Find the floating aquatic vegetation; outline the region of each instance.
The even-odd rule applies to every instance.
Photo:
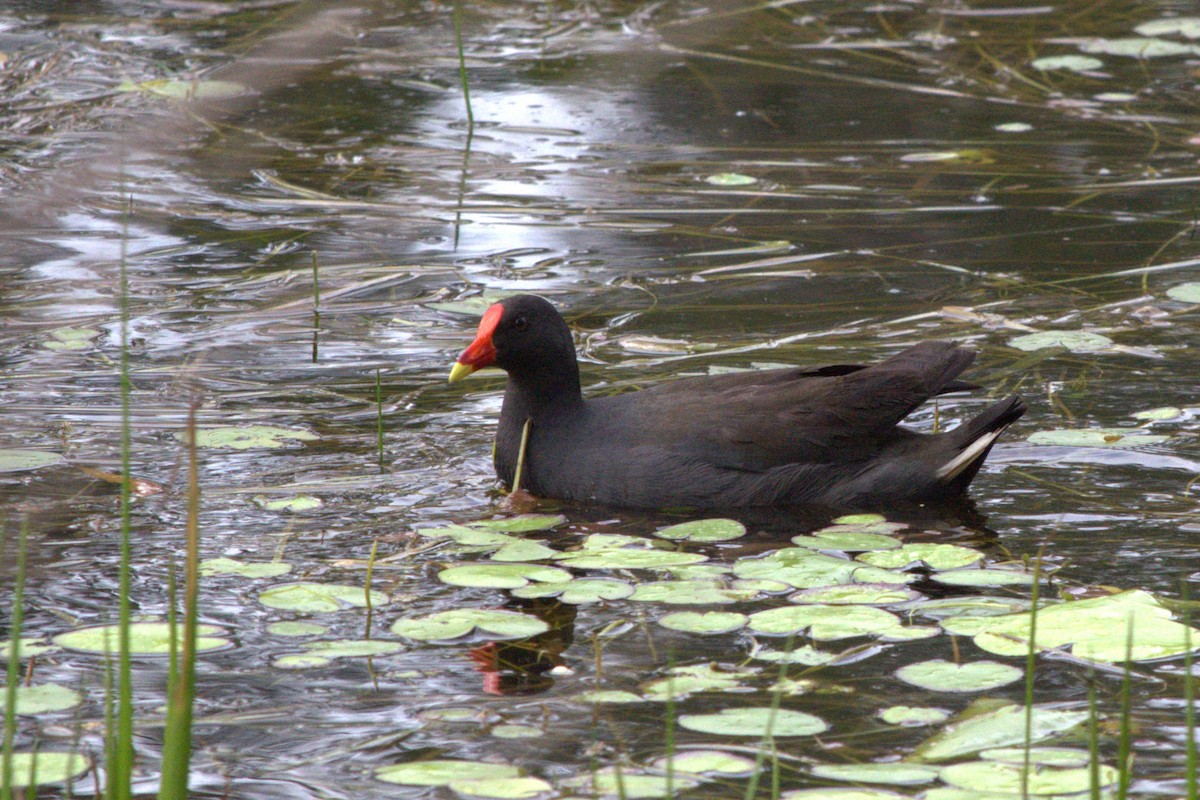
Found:
[[[963,663],[954,663],[939,659],[907,664],[896,671],[896,677],[909,684],[933,691],[954,692],[967,692],[986,691],[1016,682],[1024,676],[1022,670],[1007,664],[986,660]]]

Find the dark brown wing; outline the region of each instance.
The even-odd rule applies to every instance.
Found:
[[[653,421],[653,428],[623,431],[623,435],[648,443],[657,443],[682,455],[727,468],[758,472],[785,464],[850,462],[869,458],[895,436],[895,426],[921,403],[939,394],[971,387],[954,379],[974,360],[974,353],[951,342],[922,342],[875,366],[845,365],[775,370],[681,380],[610,400],[633,405],[624,419]]]

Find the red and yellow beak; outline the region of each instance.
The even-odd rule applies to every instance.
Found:
[[[489,307],[481,319],[476,338],[462,353],[453,367],[449,377],[450,383],[463,379],[475,371],[493,364],[496,352],[491,338],[504,312],[503,306],[498,303]]]

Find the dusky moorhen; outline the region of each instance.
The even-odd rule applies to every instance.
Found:
[[[520,488],[539,496],[625,507],[655,508],[674,507],[707,508],[817,504],[838,507],[862,507],[897,501],[948,500],[963,494],[1001,433],[1026,411],[1020,396],[1008,396],[947,433],[920,434],[897,425],[922,402],[945,393],[978,387],[955,379],[974,359],[976,353],[948,341],[922,341],[878,364],[799,367],[686,378],[623,394],[583,399],[573,338],[563,318],[546,299],[522,294],[492,305],[483,316],[475,339],[454,364],[449,380],[453,383],[484,367],[495,366],[509,373],[492,456],[498,477],[512,487],[526,420],[530,425]]]

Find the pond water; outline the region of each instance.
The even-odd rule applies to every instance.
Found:
[[[193,786],[197,795],[267,798],[430,796],[397,766],[438,758],[512,766],[545,783],[511,784],[528,796],[615,794],[615,766],[629,796],[664,794],[660,757],[713,749],[754,759],[762,734],[751,719],[734,735],[704,729],[708,715],[748,708],[814,715],[821,726],[778,735],[758,791],[857,786],[943,800],[1005,785],[1009,772],[964,773],[983,745],[935,758],[928,749],[962,715],[1025,701],[1024,646],[1012,632],[978,635],[984,612],[944,624],[940,600],[991,598],[988,614],[1027,609],[1032,558],[1057,571],[1042,599],[1139,598],[1138,620],[1182,618],[1181,584],[1200,596],[1197,380],[1200,142],[1200,30],[1191,2],[979,6],[843,2],[484,3],[461,10],[472,123],[459,80],[452,6],[435,3],[9,3],[0,13],[1,161],[0,448],[63,454],[64,461],[0,473],[6,608],[11,604],[17,531],[29,530],[23,635],[45,639],[116,619],[121,511],[118,488],[102,476],[120,471],[123,356],[129,367],[132,472],[153,491],[132,501],[132,607],[141,620],[166,619],[169,573],[182,557],[187,499],[186,418],[193,407],[200,428],[271,425],[305,436],[243,448],[199,447],[201,557],[289,565],[287,574],[241,576],[218,564],[201,582],[201,618],[229,641],[199,659]],[[663,527],[697,517],[542,503],[524,511],[563,516],[520,538],[550,547],[532,558],[637,594],[578,604],[438,579],[442,569],[485,562],[512,541],[448,526],[512,517],[496,491],[489,453],[504,377],[485,373],[450,387],[445,377],[492,299],[517,292],[542,293],[562,309],[576,335],[586,392],[618,392],[678,376],[768,365],[879,360],[922,338],[959,338],[980,352],[968,378],[984,388],[915,413],[913,427],[956,424],[1004,393],[1023,393],[1030,411],[999,443],[963,509],[878,509],[894,526],[833,530],[965,547],[892,559],[874,581],[908,591],[826,608],[843,628],[772,628],[763,612],[805,607],[787,598],[810,584],[758,566],[800,557],[790,539],[830,526],[830,513],[738,513],[747,536],[723,542],[659,544],[709,561],[654,569],[629,554]],[[1182,796],[1185,779],[1184,659],[1146,652],[1131,665],[1132,795]],[[1038,657],[1033,690],[1051,742],[1087,748],[1077,718],[1095,685],[1103,765],[1117,764],[1122,656],[1090,659],[1070,636]],[[104,657],[57,644],[28,661],[32,681],[75,688],[81,703],[19,717],[16,745],[103,758]],[[546,631],[511,642],[494,632],[432,642],[395,623],[453,609],[501,609],[544,621]],[[155,790],[166,662],[150,654],[134,658],[139,792]],[[1016,676],[951,692],[945,675],[920,688],[896,670],[933,660],[1016,667]],[[742,796],[754,764],[670,779],[689,796]],[[297,582],[358,587],[324,611],[280,606],[268,589]],[[678,612],[730,612],[748,619],[727,632],[680,632],[661,623]],[[964,587],[937,576],[964,563],[1004,569],[1017,585]],[[1044,331],[1099,334],[1088,342],[1020,350],[1017,337]],[[904,778],[822,769],[879,762],[918,768]],[[1030,438],[1057,429],[1117,429],[1085,441]],[[321,642],[358,642],[358,654],[319,660]],[[783,690],[769,651],[799,654]],[[919,725],[879,715],[899,706],[931,710]],[[374,546],[372,617],[358,604]],[[582,546],[608,553],[606,563],[564,557]],[[839,564],[871,546],[823,547]],[[384,412],[382,466],[377,442],[377,378]],[[80,795],[103,782],[96,771],[70,785]],[[489,786],[455,785],[460,794],[494,796]]]

